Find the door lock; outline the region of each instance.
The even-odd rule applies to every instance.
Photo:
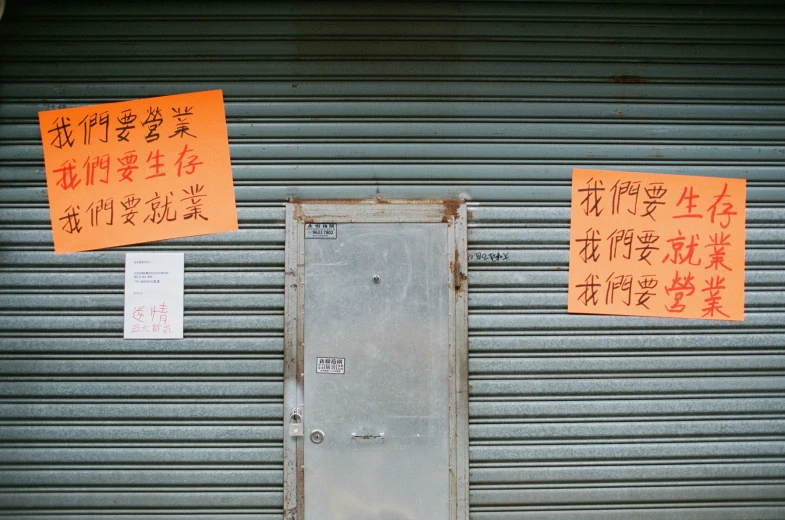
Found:
[[[317,444],[322,443],[325,437],[324,432],[320,430],[316,429],[318,430],[313,430],[310,435],[310,439],[313,443]]]
[[[300,437],[304,436],[304,425],[302,419],[302,415],[299,408],[294,408],[290,414],[289,431],[289,435],[293,437]]]

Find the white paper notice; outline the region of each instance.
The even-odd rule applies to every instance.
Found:
[[[126,253],[125,278],[124,339],[183,339],[184,253]]]

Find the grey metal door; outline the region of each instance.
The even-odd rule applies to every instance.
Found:
[[[304,460],[305,520],[446,520],[449,516],[449,274],[448,233],[447,224],[338,224],[337,238],[305,239],[304,362],[304,410],[306,430]]]

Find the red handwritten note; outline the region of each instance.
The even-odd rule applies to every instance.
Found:
[[[575,169],[572,180],[568,312],[744,321],[745,218],[746,184],[745,179],[734,179]]]
[[[238,230],[238,226],[222,91],[216,90],[43,112],[39,113],[55,252],[61,253],[90,250],[165,239]]]

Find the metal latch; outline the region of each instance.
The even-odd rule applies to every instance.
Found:
[[[377,434],[362,434],[352,433],[351,435],[352,439],[357,440],[367,440],[384,439],[384,434],[385,433],[381,432]]]
[[[304,436],[304,425],[302,419],[302,414],[300,408],[293,408],[290,414],[289,425],[289,435],[293,437],[300,437]]]

